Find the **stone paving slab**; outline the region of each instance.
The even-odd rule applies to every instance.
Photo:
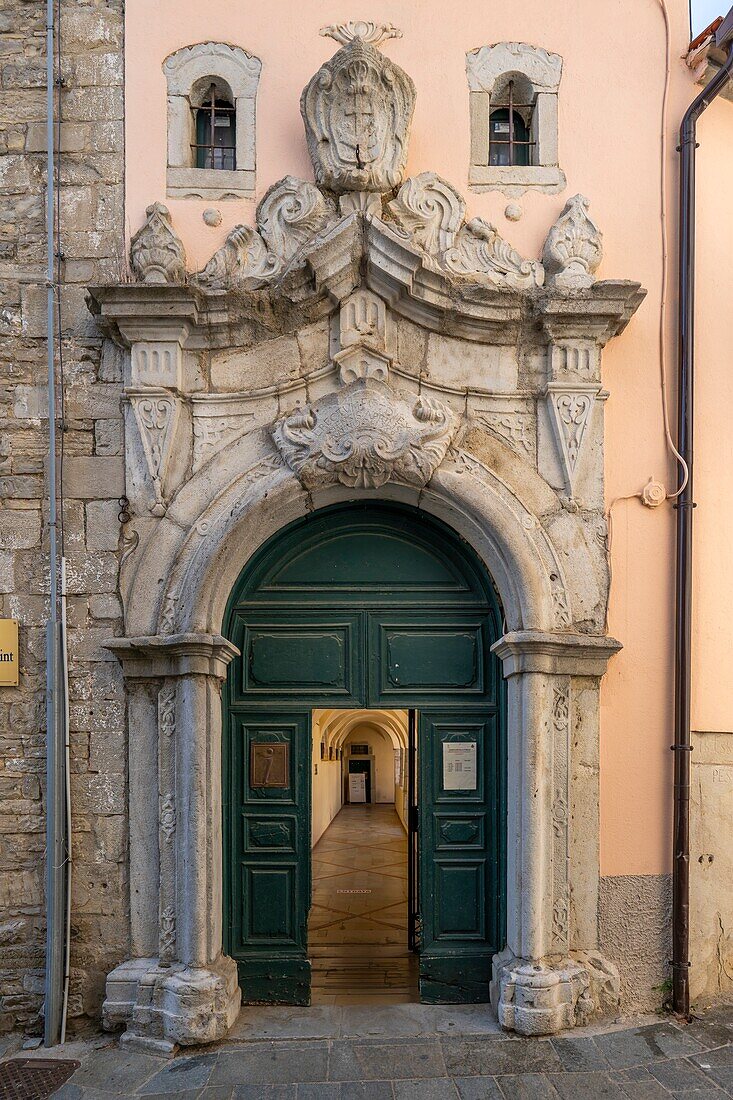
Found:
[[[263,1010],[260,1027],[286,1036],[245,1040],[241,1035],[214,1048],[185,1052],[170,1060],[121,1048],[112,1038],[70,1043],[50,1051],[27,1052],[30,1057],[75,1057],[82,1063],[72,1079],[53,1095],[58,1100],[113,1100],[117,1097],[143,1097],[147,1100],[538,1100],[722,1100],[733,1095],[733,1007],[718,1010],[688,1025],[654,1018],[636,1026],[584,1029],[582,1033],[543,1039],[522,1039],[493,1030],[482,1035],[472,1030],[480,1018],[475,1009],[464,1014],[466,1032],[460,1029],[461,1014],[447,1008],[411,1005],[408,1013],[380,1006],[353,1014],[353,1009],[329,1013],[312,1010],[279,1010]],[[409,1030],[420,1020],[430,1026],[419,1035]],[[7,1045],[3,1056],[16,1056],[19,1047]]]

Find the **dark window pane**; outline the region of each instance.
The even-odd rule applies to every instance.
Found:
[[[489,125],[489,164],[493,166],[507,166],[512,165],[525,166],[531,164],[529,131],[522,117],[517,111],[513,111],[513,134],[511,133],[510,112],[508,108],[501,107],[491,111]]]
[[[214,106],[213,119],[213,141],[212,137],[212,110],[210,105],[205,105],[196,110],[196,167],[200,168],[234,170],[236,166],[235,159],[235,137],[236,131],[235,112],[229,103],[217,99]]]

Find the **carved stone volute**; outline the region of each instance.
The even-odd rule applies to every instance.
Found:
[[[181,283],[186,279],[186,259],[183,245],[173,228],[168,208],[160,202],[155,202],[146,208],[146,221],[132,239],[130,247],[130,258],[133,271],[144,283],[159,285]]]
[[[415,85],[406,73],[359,36],[345,44],[314,76],[301,95],[301,112],[317,183],[337,193],[356,191],[386,193],[401,184],[406,162],[409,133],[415,98]]]

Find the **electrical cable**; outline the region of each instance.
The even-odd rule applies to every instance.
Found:
[[[668,158],[667,118],[672,59],[671,33],[669,12],[665,0],[658,0],[663,15],[665,26],[665,49],[666,57],[664,90],[662,104],[661,149],[661,214],[662,266],[662,291],[659,330],[659,341],[661,392],[664,430],[667,446],[682,470],[682,482],[674,493],[667,493],[667,499],[674,499],[680,496],[687,484],[689,477],[688,465],[673,441],[670,426],[667,391],[667,343],[666,339],[667,317],[667,303],[669,284],[669,263],[667,241],[668,212],[667,208]]]
[[[665,74],[661,113],[661,166],[660,175],[662,270],[662,280],[658,337],[663,425],[666,444],[682,471],[682,482],[673,494],[665,491],[664,500],[672,500],[680,496],[687,484],[689,477],[688,466],[673,440],[670,425],[667,390],[667,342],[666,337],[668,308],[669,274],[669,260],[667,240],[668,212],[668,150],[667,121],[672,59],[671,30],[669,12],[665,0],[658,0],[665,24]],[[606,555],[609,573],[609,590],[612,578],[613,509],[620,502],[633,499],[645,500],[641,492],[616,496],[607,507],[606,518],[608,531]],[[607,602],[605,628],[608,632],[608,606]]]

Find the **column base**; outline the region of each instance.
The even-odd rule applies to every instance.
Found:
[[[592,1020],[617,1016],[620,1004],[620,977],[617,967],[597,953],[577,952],[570,957],[536,960],[518,959],[506,951],[494,957],[491,996],[501,1026],[506,1030],[529,1036],[554,1034],[573,1027],[585,1025]]]
[[[118,967],[108,975],[106,997],[103,1007],[103,1026],[110,1030],[126,1023],[127,1029],[121,1040],[125,1045],[165,1054],[173,1053],[177,1045],[186,1046],[204,1044],[220,1040],[236,1020],[241,1002],[236,963],[230,958],[221,955],[215,962],[204,968],[186,967],[179,963],[161,964],[156,960],[131,960]]]

